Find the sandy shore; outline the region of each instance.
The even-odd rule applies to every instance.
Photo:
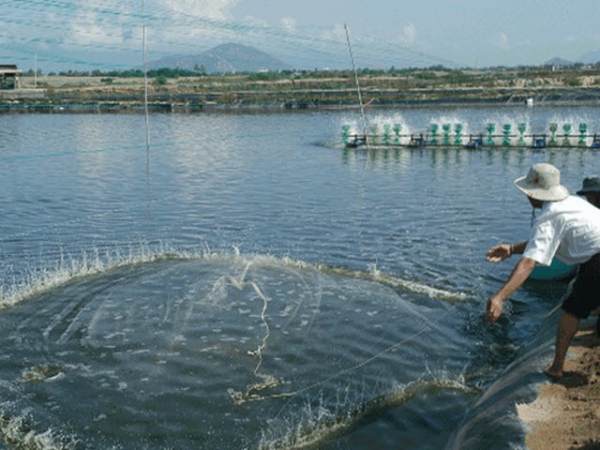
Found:
[[[595,336],[594,321],[578,332],[569,350],[569,357],[565,368],[567,373],[563,379],[554,383],[550,382],[539,385],[539,396],[533,403],[517,406],[519,416],[530,428],[526,438],[527,447],[532,450],[600,450],[600,338]]]

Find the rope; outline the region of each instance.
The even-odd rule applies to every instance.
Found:
[[[271,398],[288,398],[297,396],[305,392],[323,385],[334,379],[359,369],[379,359],[385,355],[412,341],[426,332],[430,330],[438,323],[444,319],[457,308],[458,304],[454,304],[443,314],[412,335],[399,341],[394,344],[389,346],[376,354],[350,367],[343,369],[338,372],[319,381],[292,392],[275,394],[261,395],[254,392],[278,386],[282,383],[273,377],[269,377],[270,383],[259,384],[251,386],[244,392],[236,392],[231,395],[233,400],[236,405],[241,405],[249,401],[259,401]]]
[[[254,384],[248,387],[245,392],[233,392],[230,394],[235,404],[240,405],[249,399],[256,400],[263,398],[253,392],[260,391],[279,386],[283,382],[272,375],[261,374],[260,370],[263,360],[262,355],[267,346],[267,342],[271,334],[269,325],[266,316],[269,300],[254,281],[246,281],[247,274],[253,262],[249,262],[246,266],[239,280],[229,276],[222,278],[232,286],[239,290],[243,290],[245,286],[250,286],[262,300],[263,304],[260,317],[266,331],[257,350],[247,351],[250,356],[258,357],[258,362],[253,372],[256,377],[262,379],[261,383]]]

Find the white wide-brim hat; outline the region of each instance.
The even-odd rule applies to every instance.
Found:
[[[568,189],[564,186],[560,184],[560,171],[553,165],[546,163],[539,163],[532,166],[527,176],[516,179],[515,184],[517,188],[524,192],[527,196],[540,201],[560,201],[566,199],[570,194]]]

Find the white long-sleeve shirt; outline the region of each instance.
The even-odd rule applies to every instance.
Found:
[[[528,243],[523,254],[524,257],[528,257],[543,265],[550,265],[554,256],[565,263],[570,264],[580,264],[585,262],[600,251],[600,210],[583,199],[575,196],[569,196],[566,200],[555,202],[544,202],[539,216],[534,223]]]

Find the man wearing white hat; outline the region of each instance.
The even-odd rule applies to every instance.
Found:
[[[529,240],[515,244],[501,244],[494,247],[485,255],[489,262],[499,262],[514,254],[523,254],[509,278],[499,291],[490,298],[487,305],[487,319],[491,322],[497,321],[502,312],[504,302],[528,278],[536,264],[549,265],[554,257],[568,264],[580,264],[579,271],[571,292],[562,304],[563,312],[558,325],[554,362],[544,372],[553,379],[560,379],[564,374],[564,363],[569,345],[578,328],[580,320],[588,317],[591,311],[600,306],[600,210],[580,197],[570,196],[567,188],[560,184],[560,172],[556,167],[546,163],[539,163],[532,166],[527,176],[516,180],[514,185],[526,194],[532,206],[541,209],[541,214],[533,224]]]

